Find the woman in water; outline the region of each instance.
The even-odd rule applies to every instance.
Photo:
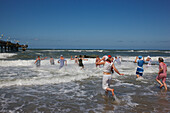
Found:
[[[84,59],[81,54],[78,59],[79,65],[80,68],[81,66],[83,70],[84,67],[83,60],[88,61],[88,59]]]
[[[120,75],[125,75],[120,73],[119,72],[114,65],[113,60],[111,56],[112,55],[108,55],[108,57],[105,61],[101,62],[100,61],[95,64],[102,65],[104,65],[103,70],[103,74],[102,87],[106,92],[111,91],[113,96],[114,94],[114,89],[111,89],[110,86],[111,78],[112,70],[114,69],[116,73],[118,73]]]
[[[40,58],[40,57],[39,55],[35,62],[34,65],[35,63],[37,67],[40,67],[40,63],[42,59],[43,60],[47,58],[48,57]]]
[[[75,64],[78,64],[78,58],[76,54],[74,59],[71,55],[71,60],[75,60]]]
[[[166,81],[167,73],[167,66],[164,62],[163,58],[160,58],[158,59],[159,63],[159,70],[157,78],[156,76],[156,81],[161,85],[160,87],[161,89],[164,85],[165,89],[166,90],[167,90],[167,86],[165,82]],[[160,80],[160,79],[162,79],[162,84]]]
[[[60,60],[59,58],[58,63],[60,63],[60,65],[59,69],[61,69],[65,64],[67,67],[67,60],[64,60],[66,59],[62,56],[64,55],[60,55]]]

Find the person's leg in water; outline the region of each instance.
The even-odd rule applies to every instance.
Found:
[[[164,86],[159,79],[156,78],[156,81],[161,85],[160,88],[162,88]]]
[[[82,64],[80,64],[79,67],[81,67],[81,70],[84,69],[84,65]]]
[[[136,73],[136,77],[138,78],[143,76],[143,73],[137,72]]]
[[[137,75],[135,76],[138,78],[141,76]]]
[[[163,82],[163,84],[165,88],[166,92],[167,90],[167,86],[165,82]]]
[[[139,78],[140,76],[139,77],[139,72],[136,72],[136,77]]]
[[[103,86],[103,89],[105,89],[105,91],[108,95],[108,91],[111,91],[113,96],[114,96],[114,89],[108,88],[110,87],[111,77],[110,75],[110,77],[106,76],[103,76],[103,84],[102,82]]]
[[[165,82],[166,81],[166,77],[163,77],[162,80],[162,82],[164,86],[166,91],[167,91],[167,86]]]
[[[108,91],[111,91],[113,96],[114,96],[114,89],[108,88],[106,88],[106,93],[108,93]]]

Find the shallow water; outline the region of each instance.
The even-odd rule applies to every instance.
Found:
[[[115,73],[112,76],[112,82],[111,87],[115,89],[115,94],[116,102],[106,96],[104,91],[101,86],[102,80],[102,68],[96,68],[94,63],[95,59],[92,58],[87,61],[84,61],[85,69],[81,70],[75,63],[68,58],[70,55],[81,54],[82,50],[72,50],[68,51],[54,50],[40,50],[37,52],[38,50],[28,50],[31,52],[11,54],[11,56],[8,52],[7,57],[3,57],[4,59],[0,60],[0,112],[64,112],[62,113],[71,112],[115,112],[158,112],[165,113],[170,112],[170,89],[170,77],[169,66],[168,69],[168,74],[166,82],[168,86],[168,91],[163,90],[165,88],[159,89],[159,84],[155,81],[158,71],[158,65],[153,65],[149,68],[146,64],[144,67],[144,73],[143,78],[137,79],[135,73],[136,69],[136,65],[132,62],[136,56],[132,56],[130,50],[126,51],[127,55],[123,55],[125,51],[108,51],[112,54],[122,55],[123,61],[121,65],[115,64],[117,68],[120,72],[125,74],[124,76],[120,76]],[[57,59],[55,59],[55,65],[53,66],[49,64],[49,59],[43,60],[41,63],[41,67],[37,68],[34,64],[35,59],[34,58],[36,53],[42,53],[44,57],[50,54],[54,56],[57,54],[69,54],[65,57],[67,57],[68,65],[63,68],[59,71],[59,66],[57,63]],[[90,50],[86,52],[88,55],[95,54],[100,55],[106,54],[104,50]],[[155,62],[159,56],[162,56],[163,51],[157,51],[156,56],[153,55],[152,57]],[[167,53],[165,57],[166,63],[170,62],[170,58]],[[132,51],[134,55],[138,53],[145,54],[145,53],[138,51]],[[149,55],[153,53],[149,51]]]

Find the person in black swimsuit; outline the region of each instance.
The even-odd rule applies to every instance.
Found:
[[[88,59],[84,59],[81,54],[78,59],[79,65],[80,68],[81,66],[83,70],[84,67],[83,62],[83,60],[88,61]]]

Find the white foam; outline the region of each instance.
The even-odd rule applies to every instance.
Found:
[[[33,66],[35,61],[33,60],[11,60],[13,61],[9,60],[0,60],[0,66],[3,67],[8,67],[13,66],[11,67],[25,66]]]
[[[11,57],[18,54],[14,53],[0,53],[0,59],[5,59],[9,57]]]
[[[68,52],[66,51],[71,52],[103,52],[103,50],[87,50],[84,49],[80,50],[42,50],[40,51],[47,52]]]
[[[41,66],[38,68],[34,65],[35,60],[0,60],[0,66],[3,67],[12,67],[20,72],[21,76],[21,78],[19,77],[18,76],[16,80],[12,81],[1,81],[0,83],[0,87],[16,85],[36,85],[51,84],[55,84],[59,83],[66,82],[81,80],[91,77],[91,76],[102,77],[103,73],[103,68],[96,68],[95,65],[95,58],[91,58],[87,60],[89,61],[83,61],[84,63],[85,69],[81,70],[77,64],[75,64],[74,60],[66,59],[68,64],[68,65],[63,68],[59,70],[59,65],[57,62],[58,59],[55,59],[55,65],[50,65],[50,63],[49,59],[42,60],[41,62]],[[125,75],[124,76],[120,76],[116,74],[115,73],[112,77],[114,78],[115,81],[117,78],[124,78],[129,77],[129,75],[136,77],[135,73],[136,69],[136,64],[135,64],[131,62],[122,62],[122,64],[117,66],[116,64],[116,66],[120,73],[125,73]],[[146,68],[144,72],[144,79],[146,74],[148,73],[153,73],[154,76],[158,71],[158,66],[152,66],[152,68]],[[134,87],[140,87],[140,86],[129,83],[123,83],[119,82],[114,85],[115,86],[123,85],[130,86],[134,85]],[[12,71],[10,71],[10,74],[6,73],[9,77],[13,75],[15,75],[17,76],[17,73]],[[22,75],[24,72],[25,74],[24,69],[28,71],[29,73],[25,72],[29,75]],[[33,77],[28,77],[31,76],[33,75],[37,75]],[[23,79],[27,76],[28,76],[27,79]],[[145,80],[141,80],[144,81],[146,83],[147,81]],[[168,70],[170,70],[169,67]]]
[[[165,51],[165,53],[170,53],[170,51]]]
[[[133,86],[138,88],[142,87],[140,85],[136,85],[131,83],[122,83],[121,81],[119,82],[118,82],[112,86],[115,86],[113,87],[118,86]]]
[[[94,65],[91,65],[92,62],[93,64],[93,59],[89,59],[89,63],[85,64],[85,69],[81,70],[78,65],[74,63],[75,62],[68,59],[68,66],[64,66],[63,68],[59,70],[59,66],[58,62],[55,66],[50,65],[49,60],[43,60],[41,61],[41,65],[38,69],[34,64],[35,60],[25,60],[7,61],[0,61],[1,65],[2,63],[4,67],[8,67],[11,66],[15,68],[18,68],[21,74],[23,74],[20,70],[26,66],[27,70],[31,70],[30,71],[29,75],[31,72],[34,76],[35,74],[38,76],[30,77],[28,79],[20,78],[20,77],[15,80],[9,81],[10,80],[1,81],[0,83],[0,87],[3,87],[17,85],[37,85],[52,84],[56,84],[60,83],[65,82],[75,81],[85,79],[90,77],[88,76],[96,76],[99,74],[94,74],[93,68],[94,69],[96,69]],[[27,76],[25,75],[20,75],[23,76]]]
[[[127,95],[125,97],[124,95],[124,100],[126,101],[128,102],[126,102],[128,106],[135,107],[140,104],[132,102],[132,100],[131,96]]]

